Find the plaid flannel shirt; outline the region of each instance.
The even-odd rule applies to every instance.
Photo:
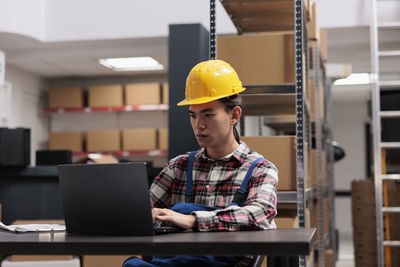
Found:
[[[221,208],[214,211],[196,211],[192,213],[196,216],[196,224],[195,229],[199,231],[227,231],[250,230],[263,230],[276,228],[274,218],[276,214],[278,173],[277,169],[271,162],[264,160],[258,162],[252,173],[247,189],[248,194],[243,206],[229,206],[232,202],[236,192],[240,187],[245,176],[253,161],[262,156],[251,149],[242,141],[235,151],[221,159],[215,160],[207,157],[204,148],[197,152],[194,160],[192,176],[193,184],[194,203]],[[185,202],[186,180],[186,172],[189,152],[171,160],[155,179],[150,189],[151,203],[153,207],[162,208],[169,208],[180,202]],[[240,266],[247,264],[234,264]]]

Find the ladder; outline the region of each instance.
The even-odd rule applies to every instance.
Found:
[[[379,61],[384,58],[400,58],[400,50],[384,51],[379,50],[379,33],[386,30],[400,30],[400,22],[382,23],[378,23],[378,2],[385,1],[371,0],[371,21],[370,25],[371,57],[371,72],[372,94],[372,108],[373,130],[374,162],[375,196],[376,207],[377,247],[377,266],[381,267],[390,266],[390,246],[400,246],[400,241],[389,240],[384,238],[383,216],[389,213],[400,213],[400,207],[390,207],[387,205],[383,206],[383,190],[386,189],[386,180],[400,180],[400,174],[386,174],[384,168],[386,158],[381,155],[388,149],[400,149],[400,142],[383,142],[381,138],[381,118],[400,118],[400,107],[398,111],[381,111],[380,102],[380,94],[382,90],[400,89],[400,80],[390,81],[380,81]],[[391,0],[387,0],[395,3],[400,1]]]

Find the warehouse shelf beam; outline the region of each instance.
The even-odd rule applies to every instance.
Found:
[[[296,102],[296,94],[286,93],[279,94],[275,93],[270,94],[268,93],[263,94],[254,92],[253,94],[242,94],[243,104],[243,108],[246,115],[253,115],[276,116],[285,116],[292,115],[296,114],[296,110],[295,106]],[[304,115],[308,117],[310,116],[310,105],[307,99],[303,98],[304,111]]]
[[[278,202],[281,203],[297,203],[297,192],[295,191],[278,191]],[[312,199],[313,195],[313,191],[314,192],[312,188],[309,188],[305,190],[305,198],[307,201]]]
[[[264,125],[269,127],[275,130],[285,131],[290,132],[294,132],[295,130],[296,116],[294,115],[268,115],[263,117],[264,119]],[[329,128],[329,127],[326,122],[321,122],[321,126],[324,132],[328,132]],[[311,124],[311,128],[314,132],[315,130],[315,119],[312,115]]]
[[[296,103],[296,94],[248,94],[242,96],[243,104],[243,109],[246,115],[292,115],[296,113],[295,105]]]

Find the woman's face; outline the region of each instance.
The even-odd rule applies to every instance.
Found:
[[[226,111],[224,104],[217,100],[203,104],[191,105],[189,111],[191,125],[197,140],[200,146],[206,148],[217,148],[226,144],[233,136],[233,126],[238,121],[232,118],[233,110]]]

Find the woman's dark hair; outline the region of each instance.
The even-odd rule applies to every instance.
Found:
[[[221,101],[224,105],[227,112],[229,112],[231,109],[232,111],[234,107],[239,106],[241,109],[242,107],[242,99],[240,95],[236,94],[237,95],[234,95],[220,99],[218,100]],[[235,138],[238,143],[240,143],[240,136],[236,128],[236,123],[233,128],[233,133]]]

